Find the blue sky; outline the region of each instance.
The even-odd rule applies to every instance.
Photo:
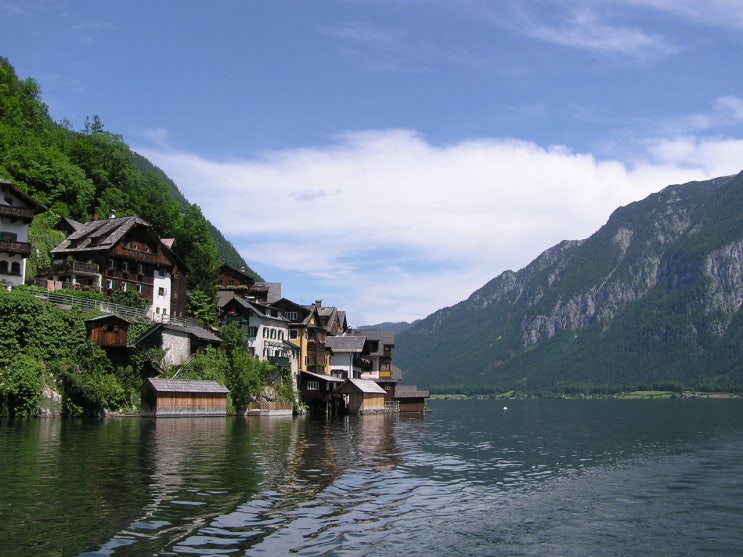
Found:
[[[419,318],[456,303],[506,269],[519,269],[560,240],[585,238],[605,222],[614,209],[673,184],[743,171],[743,2],[736,0],[520,0],[392,0],[114,1],[0,0],[0,51],[22,76],[37,79],[53,120],[66,119],[81,130],[87,116],[100,115],[105,127],[164,170],[266,280],[282,282],[284,296],[304,304],[318,299],[347,311],[351,326]]]

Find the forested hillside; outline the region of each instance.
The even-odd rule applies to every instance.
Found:
[[[94,114],[86,122],[83,130],[75,131],[67,120],[56,124],[50,119],[39,88],[32,78],[20,80],[7,60],[0,58],[0,176],[7,178],[49,208],[50,212],[36,224],[35,235],[43,234],[43,226],[53,227],[59,218],[66,217],[82,222],[89,220],[96,214],[106,216],[113,209],[117,216],[137,215],[150,223],[161,237],[177,239],[175,250],[191,269],[189,288],[206,287],[220,261],[236,267],[245,267],[248,273],[260,279],[219,231],[206,220],[198,206],[188,202],[175,185],[163,172],[141,156],[131,151],[121,136],[106,130],[100,117]]]
[[[506,271],[457,305],[437,311],[397,336],[395,358],[408,380],[443,391],[518,392],[586,392],[607,393],[636,389],[743,391],[743,254],[743,175],[669,187],[641,201],[616,210],[605,226],[584,241],[564,242],[548,250],[519,272]]]

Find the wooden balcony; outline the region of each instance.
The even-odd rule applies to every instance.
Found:
[[[32,247],[31,243],[25,242],[20,242],[8,240],[0,240],[0,252],[12,254],[19,254],[24,257],[28,257],[31,253]]]
[[[99,266],[95,264],[72,261],[73,262],[54,263],[52,267],[52,273],[56,275],[68,275],[72,274],[83,275],[99,275]]]
[[[0,216],[9,218],[13,219],[17,219],[32,220],[35,214],[34,209],[0,204]]]

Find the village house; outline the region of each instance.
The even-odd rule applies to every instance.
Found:
[[[28,226],[36,215],[46,211],[46,207],[16,187],[10,182],[0,178],[0,189],[2,193],[0,197],[0,282],[12,286],[24,285],[26,272],[26,261],[31,253],[32,246],[28,239]]]
[[[179,366],[184,364],[196,353],[205,349],[209,346],[217,348],[222,342],[220,338],[213,333],[198,326],[185,326],[157,323],[135,341],[134,347],[140,350],[153,347],[165,351],[162,363],[166,366]]]
[[[132,290],[151,303],[148,313],[153,320],[168,322],[171,317],[182,319],[186,317],[187,298],[186,293],[187,268],[183,262],[171,249],[172,243],[168,244],[161,240],[148,223],[134,216],[117,218],[113,214],[107,219],[93,220],[82,225],[51,251],[53,263],[47,274],[54,288],[61,287],[77,288],[86,287],[111,292]]]
[[[243,287],[245,290],[250,288],[256,283],[253,277],[246,273],[244,269],[238,269],[228,264],[224,263],[220,265],[218,272],[217,283],[218,287],[223,289],[228,288],[233,289],[239,287]]]
[[[355,378],[361,378],[361,367],[364,363],[361,357],[366,340],[364,337],[352,335],[344,335],[340,336],[331,336],[326,338],[326,345],[330,352],[330,373],[332,376],[344,379]]]
[[[247,350],[254,356],[262,360],[267,360],[278,368],[290,371],[293,388],[297,389],[297,377],[299,369],[300,347],[289,341],[290,328],[288,319],[280,315],[277,310],[269,306],[250,300],[244,296],[223,297],[221,292],[219,296],[220,322],[221,326],[236,322],[240,324],[245,334]]]
[[[364,349],[361,356],[364,362],[361,375],[361,379],[380,380],[392,380],[392,363],[394,344],[394,331],[375,329],[349,330],[349,334],[365,338],[365,342]]]

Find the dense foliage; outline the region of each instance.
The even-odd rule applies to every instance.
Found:
[[[55,123],[49,118],[46,105],[41,101],[41,91],[33,78],[19,80],[7,60],[0,58],[0,177],[11,179],[17,186],[51,209],[45,224],[37,227],[34,238],[46,247],[54,241],[46,233],[56,225],[60,217],[67,217],[82,222],[90,220],[94,214],[107,215],[113,209],[118,216],[137,215],[151,224],[162,238],[176,238],[175,251],[193,271],[189,275],[189,288],[209,292],[213,286],[214,272],[221,261],[248,269],[248,273],[259,279],[256,273],[250,270],[231,244],[206,220],[198,206],[189,203],[162,171],[129,149],[121,136],[107,131],[100,117],[88,118],[82,131],[74,131],[69,122]]]
[[[216,323],[215,284],[216,272],[221,261],[246,270],[257,280],[263,279],[248,267],[234,248],[204,216],[197,205],[189,203],[166,174],[129,148],[121,136],[107,131],[99,115],[87,119],[82,130],[75,131],[67,120],[57,123],[51,121],[38,84],[31,78],[19,80],[8,61],[0,57],[0,177],[9,179],[18,187],[48,207],[48,211],[35,219],[28,230],[33,249],[27,265],[27,279],[32,280],[40,269],[51,266],[49,251],[65,238],[59,230],[63,218],[84,222],[115,210],[117,216],[135,215],[149,222],[161,238],[175,238],[174,251],[188,266],[189,310],[204,324]],[[0,289],[0,415],[37,415],[44,390],[61,393],[61,406],[51,410],[71,415],[98,415],[107,410],[135,410],[139,404],[139,390],[145,378],[154,374],[170,375],[176,372],[162,366],[164,353],[160,348],[144,347],[138,351],[114,355],[87,340],[85,319],[99,314],[86,314],[77,307],[62,309],[36,299],[28,289],[17,288],[10,292]],[[220,348],[197,355],[182,372],[183,376],[214,379],[235,387],[235,400],[239,407],[258,394],[263,380],[270,380],[273,369],[236,349],[230,354]],[[146,303],[132,291],[113,293],[110,301],[140,308]],[[141,336],[152,324],[144,320],[130,325],[130,340]],[[95,292],[67,292],[74,295],[101,297]]]

